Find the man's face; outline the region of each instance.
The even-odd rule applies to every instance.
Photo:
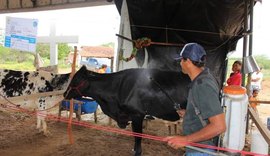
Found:
[[[259,92],[260,91],[255,90],[254,92],[253,90],[253,97],[257,97]]]
[[[182,68],[182,72],[185,74],[187,74],[187,58],[182,58],[180,62],[180,64]]]

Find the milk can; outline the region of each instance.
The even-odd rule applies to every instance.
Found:
[[[225,116],[226,114],[226,124],[227,128],[223,139],[223,147],[238,150],[242,150],[245,144],[245,134],[247,118],[248,102],[248,97],[246,93],[246,89],[240,86],[236,86],[232,85],[233,86],[228,86],[224,87],[223,91],[224,93],[224,102],[226,109]]]

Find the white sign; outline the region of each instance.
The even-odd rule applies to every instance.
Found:
[[[3,46],[4,44],[4,32],[2,28],[0,28],[0,46]]]
[[[5,47],[9,47],[10,48],[19,50],[24,51],[35,52],[36,50],[36,40],[37,34],[38,20],[36,19],[27,19],[21,18],[7,17],[6,19],[6,23],[5,42]]]

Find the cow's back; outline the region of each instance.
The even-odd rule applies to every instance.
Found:
[[[179,119],[174,106],[174,102],[181,104],[182,107],[185,107],[187,99],[188,85],[190,81],[189,77],[180,72],[168,71],[164,71],[153,69],[129,69],[122,71],[118,72],[119,76],[115,79],[119,79],[119,92],[120,92],[119,97],[123,107],[130,112],[133,112],[134,115],[145,114],[149,114],[166,120],[170,120],[174,121]]]

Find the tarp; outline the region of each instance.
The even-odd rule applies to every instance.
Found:
[[[242,36],[244,23],[245,11],[245,0],[178,0],[127,0],[127,4],[129,12],[130,23],[131,27],[132,39],[135,40],[139,38],[146,37],[150,38],[153,42],[176,43],[182,45],[191,42],[195,42],[200,44],[207,50],[207,62],[206,66],[208,66],[220,84],[224,81],[223,76],[226,68],[225,63],[226,56],[228,52],[235,50],[237,42]],[[152,45],[147,48],[149,59],[148,68],[158,68],[166,70],[180,70],[179,65],[174,65],[173,58],[178,56],[182,47],[174,46],[164,46]],[[115,5],[120,13],[122,2],[124,0],[115,0]],[[144,55],[143,52],[136,58],[139,62],[143,60]]]

